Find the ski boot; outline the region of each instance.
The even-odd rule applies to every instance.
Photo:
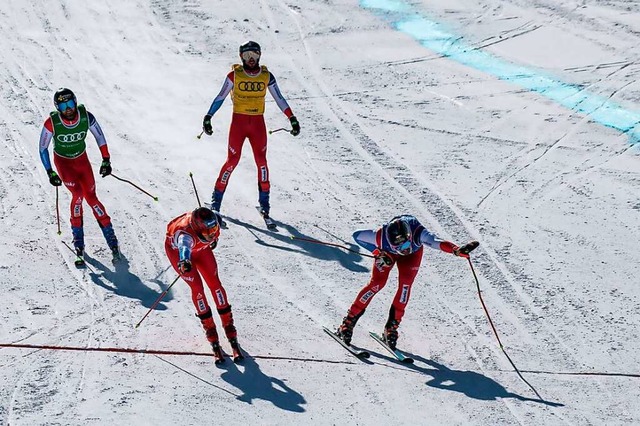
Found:
[[[225,362],[224,353],[220,345],[218,336],[215,324],[213,320],[211,310],[209,310],[202,314],[196,314],[200,319],[203,327],[205,331],[206,337],[208,341],[211,345],[214,355],[215,359],[215,364],[217,365]]]
[[[389,320],[386,325],[382,336],[385,343],[393,350],[395,351],[398,338],[398,332],[397,330],[399,326],[399,322],[396,320]]]
[[[224,191],[213,190],[215,191],[212,194],[211,204],[210,205],[210,209],[216,212],[220,212],[222,200],[224,195]]]
[[[233,359],[234,363],[240,362],[244,359],[244,355],[239,345],[237,338],[237,331],[234,325],[232,312],[231,311],[231,306],[226,307],[218,310],[225,333],[226,336],[231,346],[233,353]]]
[[[78,227],[72,227],[73,243],[75,250],[76,258],[74,262],[76,267],[79,268],[85,267],[84,254],[84,234],[82,226]]]
[[[342,339],[347,346],[350,346],[351,340],[352,340],[353,330],[357,322],[364,312],[364,309],[360,314],[356,315],[352,315],[350,309],[347,314],[343,319],[342,324],[337,328],[336,335],[341,339]]]
[[[268,191],[263,191],[259,190],[259,196],[258,200],[260,208],[260,212],[265,218],[269,218],[270,206],[270,192]]]
[[[118,241],[113,228],[112,224],[104,226],[100,226],[106,241],[112,253],[112,261],[115,262],[122,259],[122,256],[119,247]]]

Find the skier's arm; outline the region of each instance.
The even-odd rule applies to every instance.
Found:
[[[376,241],[376,231],[370,230],[357,230],[353,233],[353,237],[357,244],[373,253],[377,249],[378,249]]]
[[[220,91],[213,101],[207,113],[208,116],[213,116],[222,105],[225,99],[233,88],[234,82],[234,73],[230,72],[225,79],[225,80]]]
[[[280,109],[285,114],[287,118],[293,117],[293,113],[287,102],[281,93],[277,83],[276,79],[273,74],[270,74],[270,79],[268,84],[268,88],[271,95]]]
[[[191,253],[193,248],[195,244],[193,237],[189,234],[185,232],[180,232],[175,238],[175,243],[177,247],[179,254],[179,261],[191,261]]]
[[[436,249],[459,256],[458,250],[461,248],[452,242],[442,239],[422,226],[422,230],[420,234],[420,240],[422,244],[430,247]]]
[[[45,122],[42,128],[39,143],[39,152],[42,163],[44,167],[47,172],[51,171],[52,169],[48,148],[52,139],[53,135],[53,130],[52,123],[49,117]]]
[[[108,149],[107,142],[103,132],[99,124],[93,114],[87,111],[89,119],[89,129],[96,140],[98,146],[100,150],[103,159],[109,159],[110,155]]]

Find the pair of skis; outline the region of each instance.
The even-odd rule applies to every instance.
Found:
[[[357,358],[362,360],[370,357],[370,353],[365,350],[356,349],[355,347],[346,344],[336,333],[336,332],[324,326],[323,330],[333,338],[337,342],[349,352]],[[414,362],[413,358],[407,356],[402,352],[400,350],[389,347],[382,337],[378,334],[373,332],[369,332],[370,337],[374,339],[398,360],[403,363],[410,364]]]

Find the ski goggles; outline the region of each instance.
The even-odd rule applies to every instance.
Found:
[[[217,238],[219,234],[220,230],[220,228],[218,224],[217,223],[213,226],[209,227],[206,229],[201,233],[202,239],[207,242],[210,242]]]
[[[406,252],[411,248],[411,241],[409,240],[407,240],[397,245],[392,245],[392,248],[396,251],[401,253]]]
[[[58,103],[57,106],[58,111],[62,112],[67,110],[68,109],[74,109],[76,106],[76,102],[72,99],[65,102]]]
[[[260,52],[252,51],[247,51],[245,52],[244,52],[240,55],[241,57],[244,61],[250,61],[248,60],[253,59],[257,62],[260,58],[261,55]]]

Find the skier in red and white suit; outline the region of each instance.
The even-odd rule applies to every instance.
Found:
[[[213,250],[217,244],[220,233],[219,216],[208,208],[202,207],[190,212],[185,213],[171,220],[167,227],[165,251],[173,267],[190,287],[193,303],[196,309],[196,315],[201,321],[206,333],[207,338],[216,354],[220,351],[219,340],[211,310],[204,291],[203,278],[211,292],[226,335],[233,347],[237,345],[237,334],[232,315],[231,306],[228,301],[226,292],[219,278],[217,262]]]
[[[423,226],[414,216],[408,215],[396,216],[377,230],[357,230],[353,235],[354,240],[361,246],[371,251],[375,258],[370,281],[359,292],[343,320],[336,333],[346,344],[350,344],[354,327],[376,294],[386,286],[390,272],[395,264],[398,269],[398,287],[390,309],[388,318],[384,328],[383,338],[391,348],[395,349],[398,336],[397,330],[402,319],[411,294],[411,289],[420,267],[423,251],[423,245],[462,257],[469,258],[469,252],[475,249],[478,245],[474,240],[460,247],[449,241],[443,240]]]
[[[264,119],[265,97],[268,90],[278,106],[290,121],[292,127],[291,134],[297,136],[300,132],[300,125],[280,91],[274,75],[264,66],[260,66],[261,49],[258,43],[249,41],[240,46],[239,52],[242,63],[233,65],[232,70],[227,76],[219,93],[215,98],[203,120],[203,131],[208,135],[213,134],[211,122],[212,117],[223,103],[225,98],[231,93],[233,104],[233,114],[229,132],[227,158],[219,173],[212,195],[211,209],[220,212],[222,200],[231,175],[240,160],[242,147],[247,137],[251,145],[258,172],[259,203],[263,216],[269,217],[270,207],[270,188],[269,171],[267,163],[267,133]]]

